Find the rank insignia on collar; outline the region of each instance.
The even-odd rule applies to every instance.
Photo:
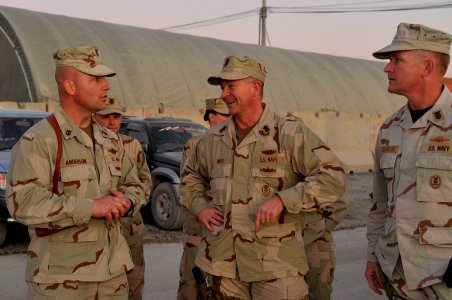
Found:
[[[435,119],[436,120],[441,120],[443,119],[443,115],[441,110],[437,110],[437,111],[432,112],[433,116]]]
[[[261,133],[260,131],[261,135],[263,135],[265,136],[269,135],[270,131],[270,129],[268,125],[264,125],[262,128]]]
[[[70,136],[72,132],[71,130],[66,130],[65,133],[66,136]]]

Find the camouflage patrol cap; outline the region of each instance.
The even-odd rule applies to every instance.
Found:
[[[97,112],[96,113],[96,114],[101,115],[107,115],[115,113],[121,115],[123,115],[124,114],[122,105],[121,104],[118,98],[112,97],[107,99],[107,108],[104,109]]]
[[[236,80],[243,79],[248,77],[252,77],[261,81],[264,82],[266,77],[267,72],[264,65],[260,63],[253,59],[246,56],[230,56],[225,58],[223,66],[221,72],[217,75],[208,78],[208,83],[212,85],[219,85],[222,79],[227,80]]]
[[[67,67],[72,67],[77,70],[83,73],[94,76],[105,76],[109,77],[117,75],[115,71],[101,63],[101,56],[98,47],[93,45],[84,46],[73,48],[66,48],[58,49],[53,55],[56,64],[56,68]]]
[[[211,99],[206,99],[206,110],[212,110],[219,113],[224,115],[228,115],[230,114],[228,109],[223,99],[221,98],[213,98]]]
[[[452,40],[452,36],[444,32],[419,24],[399,23],[396,34],[391,44],[373,53],[373,56],[378,59],[385,59],[389,58],[389,54],[396,51],[415,50],[425,50],[442,53],[449,54],[450,50],[450,45]]]

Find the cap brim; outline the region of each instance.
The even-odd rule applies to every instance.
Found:
[[[116,75],[116,72],[110,68],[104,65],[98,65],[93,68],[81,66],[73,67],[77,70],[83,73],[94,76],[102,76],[111,77]]]
[[[218,108],[212,109],[215,111],[221,114],[226,115],[230,115],[229,111],[227,107],[222,107],[224,108]]]
[[[238,80],[243,79],[249,77],[249,75],[245,75],[241,73],[234,73],[228,72],[226,73],[221,73],[215,76],[209,77],[207,81],[208,81],[209,84],[214,85],[220,85],[222,80]]]
[[[122,115],[125,113],[117,109],[111,108],[106,108],[106,109],[98,111],[97,113],[96,111],[96,114],[101,115],[107,115],[116,113],[117,114]]]
[[[388,59],[391,52],[401,51],[405,51],[419,49],[413,45],[411,45],[407,43],[394,43],[392,44],[387,46],[377,51],[372,54],[375,58],[380,59]]]

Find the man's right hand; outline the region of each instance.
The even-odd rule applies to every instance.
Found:
[[[120,218],[127,212],[131,205],[130,200],[125,197],[123,193],[111,189],[110,191],[113,195],[107,195],[94,200],[93,204],[92,215],[93,218],[101,218],[105,217],[110,226],[113,222],[118,222]]]
[[[217,226],[221,226],[223,223],[223,213],[217,209],[213,207],[208,207],[201,210],[198,215],[198,220],[203,224],[205,228],[211,232],[215,231],[214,230],[214,228],[209,224],[213,224]]]
[[[382,293],[381,289],[383,289],[382,281],[381,277],[380,268],[378,262],[376,262],[368,261],[366,267],[365,276],[368,282],[369,287],[376,293],[380,295],[382,295]]]

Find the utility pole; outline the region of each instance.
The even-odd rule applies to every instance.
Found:
[[[266,38],[267,34],[266,29],[266,21],[267,13],[266,0],[262,0],[262,6],[260,10],[259,19],[259,40],[258,44],[265,47],[266,45]]]

